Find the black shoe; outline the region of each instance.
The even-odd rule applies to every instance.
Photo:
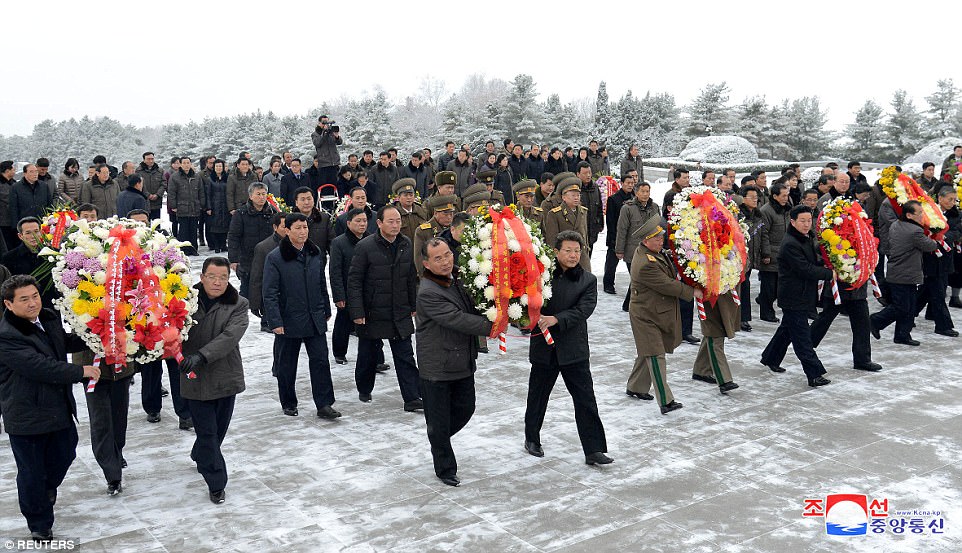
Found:
[[[935,330],[935,333],[943,336],[952,337],[957,337],[959,336],[959,332],[953,329],[948,329],[946,330]]]
[[[445,484],[449,486],[456,487],[460,486],[461,480],[455,475],[451,475],[453,476],[441,477],[439,475],[439,479]]]
[[[609,457],[603,452],[596,452],[586,456],[585,461],[587,465],[601,465],[613,463],[613,459]]]
[[[957,297],[951,297],[948,306],[954,308],[962,308],[962,299],[961,299]]]
[[[911,338],[906,339],[894,339],[894,343],[903,345],[914,346],[919,346],[920,342]]]
[[[882,370],[882,366],[878,364],[873,362],[869,362],[869,363],[861,365],[855,365],[853,368],[856,370],[875,372]]]
[[[120,480],[108,482],[107,491],[108,496],[114,496],[118,495],[122,493],[122,484]]]
[[[217,491],[209,491],[209,497],[210,501],[215,504],[221,504],[225,502],[225,490],[219,490]]]
[[[719,385],[720,393],[723,394],[735,389],[739,388],[738,384],[732,381]]]
[[[423,411],[424,409],[423,401],[420,398],[415,400],[404,402],[404,411],[409,412]]]
[[[147,421],[150,423],[155,423],[160,422],[161,418],[161,417],[160,413],[148,413],[147,417]]]
[[[618,294],[613,286],[611,287],[604,287],[604,292],[608,294],[614,295]]]
[[[121,461],[121,467],[123,468],[127,468],[128,466],[127,462],[122,456]]]
[[[47,490],[47,495],[51,505],[55,505],[57,500],[57,489]]]
[[[490,352],[486,343],[484,345],[480,345],[477,352],[481,353],[486,354]]]
[[[179,422],[179,429],[182,430],[192,430],[193,428],[192,420],[190,419],[185,419],[181,418]]]
[[[887,298],[881,297],[877,299],[878,303],[884,307],[888,306],[890,302]]]
[[[288,416],[298,416],[298,412],[297,408],[283,408],[283,413]]]
[[[533,456],[538,457],[544,457],[544,452],[541,445],[535,442],[527,441],[524,444],[524,448],[527,453]]]
[[[751,332],[753,329],[749,322],[742,322],[740,326],[740,330],[747,332]]]
[[[925,320],[929,321],[933,321],[936,319],[930,313],[926,313],[924,317]]]
[[[325,405],[320,408],[317,413],[317,416],[324,419],[332,420],[341,417],[341,413],[336,410],[332,407],[328,405]]]
[[[783,367],[775,365],[770,365],[763,363],[763,364],[769,368],[771,372],[778,373],[783,373],[787,370],[783,368]]]
[[[693,380],[700,381],[713,384],[717,384],[717,379],[711,376],[706,376],[693,373],[692,378]]]
[[[639,393],[633,392],[629,390],[626,390],[626,396],[632,397],[643,400],[652,400],[655,398],[649,393]]]
[[[372,397],[371,394],[367,393],[359,393],[358,396],[359,401],[366,403],[370,403],[372,401]]]
[[[391,369],[391,364],[381,363],[376,365],[375,369],[378,373],[382,373]]]
[[[683,336],[683,340],[688,343],[692,345],[696,345],[700,343],[701,339],[689,334],[690,335],[687,335]]]
[[[876,339],[881,339],[880,330],[875,323],[874,319],[870,318],[870,331],[872,336]]]
[[[166,389],[162,387],[160,393],[161,397],[168,397],[169,395],[169,391]]]
[[[684,405],[674,400],[669,403],[665,405],[660,406],[661,413],[664,415],[672,411],[681,409]]]
[[[46,542],[52,540],[53,536],[51,529],[46,531],[37,531],[31,532],[31,539],[35,542]],[[8,543],[13,543],[12,541]]]
[[[347,363],[347,361],[345,357],[335,357],[335,362],[342,365]]]
[[[816,377],[808,380],[808,386],[813,387],[823,386],[828,384],[832,381],[821,376]]]

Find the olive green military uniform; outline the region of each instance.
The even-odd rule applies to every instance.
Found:
[[[579,233],[588,244],[588,228],[587,224],[588,210],[585,206],[579,206],[574,210],[569,209],[566,204],[557,205],[544,213],[542,231],[547,244],[553,247],[558,233],[565,230],[571,230]],[[566,189],[576,188],[580,191],[582,182],[576,177],[567,177],[557,188],[559,200]],[[579,264],[585,270],[590,272],[590,254],[586,246],[582,251]]]
[[[491,193],[483,183],[475,183],[467,188],[464,193],[463,203],[464,207],[464,211],[469,212],[474,208],[491,205],[492,201]]]
[[[543,211],[547,213],[551,209],[561,204],[561,199],[560,194],[558,191],[561,183],[567,178],[577,176],[571,172],[561,172],[552,179],[556,186],[554,192],[547,198],[541,202],[540,206]]]
[[[448,184],[454,186],[456,186],[457,175],[451,171],[440,171],[435,176],[435,193],[430,197],[443,196],[438,191],[441,186]],[[433,216],[433,208],[430,202],[430,198],[425,201],[424,207],[426,212],[426,219],[431,219]],[[454,195],[455,201],[453,202],[455,206],[455,211],[461,211],[462,209],[461,197]]]
[[[724,349],[725,339],[734,337],[735,333],[740,327],[740,307],[736,305],[730,292],[720,296],[713,307],[709,302],[704,302],[706,317],[701,323],[701,327],[703,338],[695,360],[693,374],[708,377],[714,377],[719,385],[732,381],[732,376]]]
[[[415,231],[413,240],[415,265],[419,276],[423,273],[423,266],[421,252],[422,244],[426,241],[438,235],[447,228],[442,226],[433,216],[428,221],[419,225]],[[433,211],[455,211],[456,207],[454,202],[457,198],[453,195],[441,196],[434,195],[427,202]]]
[[[493,204],[498,204],[503,206],[509,204],[504,197],[503,193],[499,190],[494,189],[494,183],[497,172],[495,171],[483,171],[476,174],[477,183],[485,185],[486,190],[490,191],[490,202]],[[468,195],[466,190],[465,197]]]
[[[412,245],[415,238],[415,234],[419,226],[426,222],[429,218],[425,209],[420,202],[415,201],[410,211],[403,208],[397,199],[394,203],[401,215],[402,220],[401,233],[412,241]],[[399,196],[403,193],[407,193],[414,194],[417,182],[412,178],[402,178],[395,182],[392,187],[392,192],[395,196]]]
[[[537,182],[531,179],[526,179],[514,184],[512,189],[516,200],[515,202],[518,207],[518,211],[526,218],[542,225],[543,223],[544,210],[537,206],[533,205],[529,208],[523,207],[519,199],[521,195],[529,195],[534,197],[535,193],[538,188]]]
[[[692,301],[694,289],[678,280],[676,270],[670,259],[663,252],[649,250],[642,242],[634,253],[630,269],[631,283],[631,293],[629,305],[629,315],[637,356],[627,384],[627,392],[635,394],[647,394],[654,383],[658,404],[664,406],[675,400],[666,378],[666,353],[671,353],[682,342],[680,305],[678,300]],[[663,232],[659,220],[652,218],[639,229],[643,238],[657,236]]]

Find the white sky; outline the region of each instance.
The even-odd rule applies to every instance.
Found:
[[[4,31],[0,41],[7,77],[0,93],[0,135],[28,134],[39,120],[104,115],[141,127],[260,110],[298,115],[327,99],[360,94],[379,83],[395,101],[416,92],[420,78],[429,75],[444,81],[449,92],[459,90],[466,76],[481,72],[510,81],[518,73],[531,74],[540,93],[559,92],[563,101],[595,96],[599,81],[606,80],[612,101],[629,89],[641,96],[646,90],[674,92],[678,105],[687,103],[706,82],[728,81],[733,104],[750,95],[765,94],[770,102],[816,94],[829,109],[830,126],[837,128],[852,120],[854,111],[870,96],[887,108],[893,90],[904,87],[922,109],[938,78],[962,77],[952,59],[958,55],[960,36],[949,18],[949,3],[921,0],[905,3],[852,1],[762,2],[644,2],[636,1],[448,2],[216,1],[8,1],[3,6]]]

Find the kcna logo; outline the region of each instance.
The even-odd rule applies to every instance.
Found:
[[[862,494],[830,494],[823,499],[805,499],[805,505],[802,516],[811,517],[824,516],[827,535],[840,535],[841,536],[866,535],[869,521],[869,512],[871,507],[873,517],[878,516],[888,516],[883,514],[887,509],[887,499],[882,502],[875,500],[870,504],[866,495]]]

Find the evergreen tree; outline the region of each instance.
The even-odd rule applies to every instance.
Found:
[[[706,136],[710,134],[715,135],[723,135],[730,131],[731,125],[730,111],[727,105],[729,100],[727,83],[723,81],[719,84],[709,84],[701,90],[698,96],[688,108],[689,114],[688,135],[692,137]]]
[[[884,154],[884,147],[883,136],[885,129],[883,118],[884,114],[883,108],[872,100],[867,100],[856,113],[854,123],[846,126],[846,135],[849,141],[847,149],[848,155],[854,159],[867,159],[871,160],[880,159]]]
[[[746,99],[735,108],[737,124],[733,130],[734,134],[747,140],[754,145],[759,152],[764,148],[765,138],[763,133],[770,125],[770,108],[767,103],[765,96],[755,96]]]
[[[537,94],[534,79],[530,75],[519,74],[512,81],[504,105],[502,124],[516,143],[523,144],[540,143],[543,136],[541,130],[544,117],[540,106],[537,101]]]
[[[958,101],[959,89],[954,86],[953,79],[939,79],[937,83],[937,90],[931,95],[925,98],[929,106],[928,112],[928,138],[936,138],[948,136],[955,130],[959,116],[959,110]]]
[[[827,114],[821,110],[818,97],[803,97],[792,102],[790,116],[793,122],[791,133],[785,139],[793,156],[787,159],[802,160],[814,159],[827,152],[832,137],[825,129]]]
[[[612,109],[607,91],[606,82],[601,80],[598,90],[591,133],[592,138],[602,144],[607,144],[609,141],[609,133],[611,129],[611,113]]]
[[[915,106],[913,100],[909,98],[905,90],[899,89],[894,92],[891,104],[893,110],[885,126],[887,141],[892,144],[892,148],[895,159],[901,160],[919,150],[925,144],[922,135],[922,118]]]

